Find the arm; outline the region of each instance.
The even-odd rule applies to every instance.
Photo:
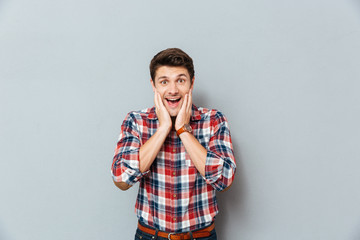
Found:
[[[135,171],[136,175],[140,175],[140,176],[148,171],[151,165],[155,159],[157,154],[160,150],[167,135],[166,130],[159,128],[154,135],[150,137],[150,138],[145,144],[141,146],[138,153],[139,161],[139,168],[140,174],[136,169]],[[120,189],[124,191],[130,188],[133,184],[139,180],[139,178],[135,177],[133,182],[127,182],[118,178],[114,177],[114,184]],[[114,162],[119,161],[126,161],[124,155],[123,155],[122,159],[115,159],[114,157]],[[121,174],[125,173],[127,168],[123,165],[123,169],[120,170]],[[117,172],[115,168],[113,163],[113,172]],[[120,179],[120,182],[115,181]],[[136,161],[137,155],[134,160]],[[129,179],[132,177],[128,177]]]
[[[233,181],[236,168],[236,164],[234,159],[230,134],[225,123],[222,123],[215,134],[211,138],[208,150],[205,149],[191,133],[185,132],[180,135],[181,140],[192,161],[199,172],[203,177],[207,183],[212,185],[217,191],[226,191],[231,185]]]
[[[140,149],[139,154],[140,152],[140,171],[142,172],[146,172],[150,167],[155,159],[163,144],[168,134],[167,130],[165,129],[159,128],[155,133]]]
[[[191,133],[187,132],[183,132],[179,136],[186,150],[189,154],[192,161],[197,169],[204,178],[205,175],[205,164],[207,151],[206,150]],[[192,109],[192,88],[185,96],[184,101],[175,122],[175,129],[177,130],[183,126],[184,124],[189,123],[191,115]]]
[[[162,103],[160,95],[155,91],[154,100],[159,123],[159,127],[153,136],[151,136],[142,146],[140,143],[139,133],[137,128],[136,119],[129,114],[124,121],[115,153],[112,167],[113,179],[115,185],[122,190],[127,190],[139,180],[142,176],[146,174],[155,159],[171,129],[172,124],[170,116]]]
[[[155,90],[154,101],[156,109],[156,113],[159,121],[159,127],[153,136],[151,136],[149,140],[140,148],[140,172],[144,172],[148,170],[155,159],[161,148],[166,138],[171,130],[172,122],[169,114],[162,102],[160,94]]]
[[[143,176],[139,169],[139,151],[141,144],[137,125],[136,118],[133,113],[129,113],[126,117],[122,124],[119,139],[116,147],[111,170],[114,184],[122,190],[127,190],[139,180]]]
[[[212,135],[210,139],[207,151],[206,163],[205,170],[205,179],[207,183],[212,185],[216,190],[220,191],[224,191],[228,189],[231,185],[233,181],[236,170],[236,164],[234,156],[232,142],[227,120],[220,112],[217,112],[211,116]]]
[[[212,185],[217,191],[226,191],[231,185],[233,181],[236,167],[231,138],[227,122],[223,115],[215,117],[221,114],[218,113],[212,118],[217,118],[212,121],[212,125],[214,125],[214,132],[209,143],[208,149],[204,148],[193,135],[187,132],[182,133],[180,137],[192,161],[199,172],[208,184]]]
[[[182,133],[179,137],[181,138],[181,140],[184,145],[184,146],[196,168],[203,177],[205,177],[205,165],[206,161],[207,151],[199,142],[194,136],[193,134],[186,132]]]
[[[217,191],[224,191],[228,189],[233,182],[236,166],[230,133],[226,118],[219,112],[212,115],[210,121],[211,123],[212,135],[207,149],[204,148],[192,134],[185,132],[180,135],[181,140],[192,161],[199,172],[201,174],[208,184],[212,185]],[[190,120],[192,101],[192,92],[190,91],[189,95],[185,97],[185,100],[176,120],[175,127],[177,130]]]
[[[116,186],[120,189],[124,191],[125,191],[131,187],[132,186],[124,182],[116,182],[114,179],[113,181],[115,185]]]

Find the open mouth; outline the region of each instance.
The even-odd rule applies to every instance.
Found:
[[[177,107],[178,103],[179,103],[181,99],[180,97],[178,98],[166,98],[166,100],[170,107]]]

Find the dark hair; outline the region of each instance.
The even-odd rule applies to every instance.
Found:
[[[150,74],[153,81],[155,81],[155,75],[158,68],[162,66],[176,66],[185,67],[188,71],[190,78],[191,84],[195,73],[192,58],[179,48],[169,48],[167,49],[162,51],[155,55],[151,61],[150,66]]]

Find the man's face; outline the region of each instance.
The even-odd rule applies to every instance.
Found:
[[[152,80],[151,81],[152,86],[154,91],[159,92],[162,99],[163,103],[170,115],[170,116],[174,117],[178,114],[184,100],[185,95],[193,88],[193,84],[191,82],[190,76],[187,69],[183,67],[162,66],[157,69],[155,75],[154,84]]]

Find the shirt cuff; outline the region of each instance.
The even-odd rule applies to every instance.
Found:
[[[124,182],[132,186],[142,178],[150,173],[150,170],[144,171],[146,172],[141,173],[140,170],[135,170],[127,168],[121,175],[117,176],[116,176],[112,174],[113,180],[116,182]]]
[[[207,183],[212,185],[220,179],[222,178],[223,167],[224,163],[223,159],[215,153],[211,151],[207,151],[207,154],[205,166],[205,175],[204,179],[206,182]]]

